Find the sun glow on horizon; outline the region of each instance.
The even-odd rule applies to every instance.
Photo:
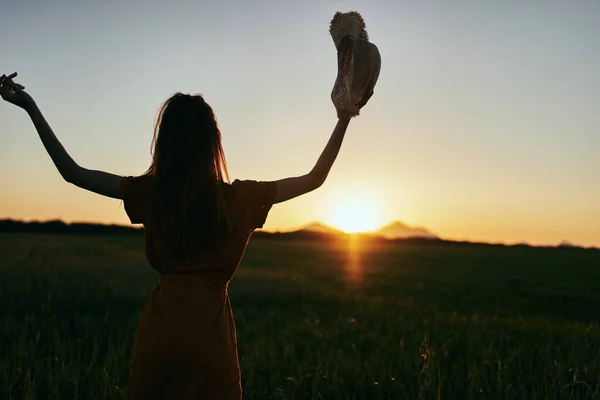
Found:
[[[331,217],[328,222],[337,228],[342,230],[347,233],[357,233],[373,231],[377,228],[377,223],[375,214],[372,208],[362,202],[354,201],[342,205],[333,212]]]

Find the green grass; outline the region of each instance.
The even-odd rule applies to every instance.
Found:
[[[502,399],[600,399],[600,250],[514,248],[398,243],[283,241],[255,238],[250,244],[243,263],[230,288],[237,328],[245,399],[403,399],[407,398]],[[138,315],[158,276],[146,265],[141,237],[5,235],[0,236],[0,399],[120,399],[126,382]]]

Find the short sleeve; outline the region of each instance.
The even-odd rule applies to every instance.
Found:
[[[247,180],[235,180],[232,184],[235,195],[235,202],[241,209],[243,216],[243,222],[246,228],[252,230],[262,228],[267,218],[268,214],[274,203],[276,191],[276,182],[267,182]]]
[[[134,177],[129,176],[123,178],[121,184],[121,191],[123,199],[124,208],[132,224],[140,224],[145,222],[147,211],[147,201],[148,181],[145,176]]]

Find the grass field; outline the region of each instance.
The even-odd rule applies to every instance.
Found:
[[[245,399],[403,399],[408,398],[559,399],[600,399],[600,250],[513,248],[437,244],[375,243],[346,239],[337,242],[293,241],[253,238],[243,263],[230,288],[237,328]],[[119,399],[127,382],[129,361],[139,313],[158,276],[146,265],[141,236],[88,236],[0,234],[0,399]]]

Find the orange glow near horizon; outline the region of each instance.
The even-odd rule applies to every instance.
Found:
[[[361,248],[358,236],[352,235],[348,238],[347,259],[347,264],[346,268],[347,280],[350,285],[354,286],[358,286],[362,283],[363,277],[363,269],[361,253]]]
[[[359,200],[354,200],[342,205],[333,212],[331,217],[327,222],[333,226],[347,233],[357,233],[373,231],[378,228],[378,226],[373,208]]]

